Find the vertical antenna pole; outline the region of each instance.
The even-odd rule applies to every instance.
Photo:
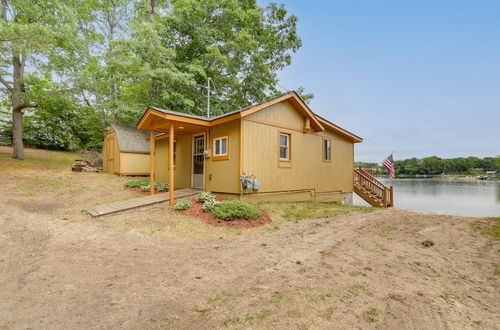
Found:
[[[208,76],[207,85],[207,118],[210,118],[210,82],[211,78],[209,77]]]

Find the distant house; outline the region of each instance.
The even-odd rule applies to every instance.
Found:
[[[149,175],[150,161],[150,150],[149,141],[147,141],[148,133],[138,130],[134,127],[129,127],[113,124],[108,130],[104,140],[103,149],[103,168],[105,172],[122,175]]]
[[[138,130],[148,131],[149,139],[150,166],[149,171],[152,180],[170,184],[176,188],[196,188],[211,191],[222,197],[249,200],[283,200],[290,201],[307,200],[352,202],[354,179],[354,144],[363,141],[360,137],[315,114],[294,91],[263,103],[217,116],[208,118],[152,107],[147,108],[137,125]],[[141,145],[140,151],[144,152],[145,146]],[[247,180],[239,180],[245,174]],[[169,202],[173,203],[173,192]],[[144,162],[140,167],[144,171]]]

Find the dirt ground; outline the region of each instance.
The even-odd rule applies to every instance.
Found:
[[[229,327],[239,329],[367,329],[500,329],[500,241],[486,234],[499,222],[493,220],[394,210],[361,211],[356,209],[327,218],[286,221],[276,211],[272,223],[259,228],[237,230],[212,226],[162,207],[97,219],[93,219],[82,211],[84,207],[138,196],[122,187],[126,179],[102,173],[73,173],[68,169],[75,154],[27,150],[27,160],[17,161],[8,158],[9,148],[2,148],[0,154],[0,328],[11,329],[116,329],[217,329]],[[435,244],[426,248],[420,243],[428,239]]]

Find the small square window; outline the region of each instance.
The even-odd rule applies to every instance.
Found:
[[[214,157],[221,156],[227,156],[228,154],[228,137],[226,136],[222,136],[224,137],[220,137],[213,140],[213,155]]]

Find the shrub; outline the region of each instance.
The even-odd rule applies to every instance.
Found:
[[[243,202],[239,200],[232,200],[215,204],[212,208],[210,212],[213,216],[219,219],[227,220],[240,219],[255,219],[260,217],[260,213],[253,205]]]
[[[169,184],[157,183],[155,183],[155,190],[162,191],[164,192],[169,191]],[[139,187],[142,189],[140,190],[149,192],[150,190],[150,184],[145,185]]]
[[[173,206],[173,209],[178,210],[185,210],[191,207],[191,201],[187,200],[183,200],[178,202]]]
[[[208,200],[203,203],[202,207],[205,212],[211,213],[215,205],[219,204],[220,202],[214,199],[212,200]]]
[[[196,195],[196,199],[200,202],[204,204],[208,201],[214,201],[216,200],[216,196],[210,192],[202,192]]]
[[[125,183],[125,186],[131,188],[135,188],[145,186],[149,184],[149,180],[147,179],[140,179],[136,180],[132,180]]]

